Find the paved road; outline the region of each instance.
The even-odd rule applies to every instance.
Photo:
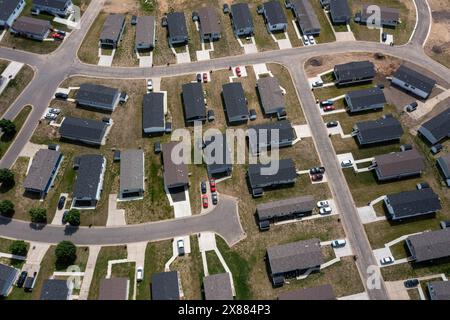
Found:
[[[12,220],[4,217],[0,217],[0,235],[4,237],[29,241],[55,244],[64,240],[69,240],[78,245],[111,245],[168,239],[181,236],[203,232],[213,232],[224,238],[229,245],[233,245],[245,237],[245,233],[240,223],[236,199],[222,195],[220,202],[215,209],[206,214],[196,215],[189,217],[135,225],[130,225],[119,227],[81,227],[76,230],[62,226],[50,225],[46,225],[41,229],[34,227],[31,223],[18,220]]]
[[[21,150],[32,135],[58,84],[67,77],[77,75],[112,78],[139,78],[171,76],[225,68],[231,65],[241,65],[272,62],[282,63],[289,68],[299,94],[306,116],[311,128],[319,155],[328,172],[329,184],[343,218],[343,224],[348,238],[358,256],[357,265],[363,280],[367,279],[367,267],[376,263],[362,225],[360,221],[349,189],[338,163],[322,119],[317,111],[313,98],[307,85],[303,67],[304,61],[313,56],[351,52],[382,52],[420,65],[444,79],[450,78],[450,71],[424,54],[422,46],[427,36],[431,21],[426,0],[416,0],[419,22],[410,43],[403,46],[393,47],[371,42],[337,42],[312,46],[257,53],[178,65],[149,68],[112,68],[87,65],[80,62],[75,54],[83,38],[102,6],[102,0],[93,0],[82,18],[82,29],[72,33],[61,48],[50,55],[42,56],[22,52],[0,47],[0,57],[30,64],[36,68],[36,78],[6,113],[4,117],[10,119],[17,115],[25,104],[32,104],[34,108],[29,118],[10,149],[0,162],[0,167],[11,167]],[[0,235],[13,238],[54,243],[64,239],[69,239],[77,244],[118,244],[169,238],[183,234],[205,231],[212,231],[220,234],[231,243],[243,235],[242,230],[236,233],[235,228],[241,229],[237,215],[232,219],[226,219],[217,210],[207,215],[142,225],[112,228],[81,228],[71,235],[65,233],[64,228],[55,226],[46,226],[41,230],[34,230],[27,222],[0,220]],[[371,299],[387,299],[386,291],[383,283],[381,290],[368,290]]]

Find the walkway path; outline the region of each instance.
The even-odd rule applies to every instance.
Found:
[[[88,259],[84,273],[79,295],[79,300],[87,300],[88,298],[90,286],[94,274],[97,258],[101,248],[101,246],[89,246],[89,254]]]

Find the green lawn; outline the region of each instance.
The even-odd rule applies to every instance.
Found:
[[[114,278],[120,278],[124,277],[129,279],[129,295],[128,299],[132,301],[134,290],[134,280],[136,272],[136,267],[135,262],[128,262],[126,263],[115,264],[112,266],[111,273],[111,277]]]
[[[371,83],[367,83],[365,84],[360,84],[349,87],[343,87],[333,86],[316,89],[313,90],[314,95],[317,99],[322,100],[334,98],[345,94],[349,92],[365,89],[371,88],[375,85]]]
[[[2,135],[0,138],[0,157],[2,157],[7,151],[9,147],[12,143],[13,142],[15,137],[20,131],[28,116],[32,109],[31,106],[25,106],[22,110],[16,117],[13,121],[16,126],[16,133],[13,137]]]
[[[3,92],[0,97],[0,115],[3,115],[5,111],[6,111],[22,92],[26,87],[32,79],[34,75],[33,69],[29,65],[24,65],[15,78],[10,81],[8,85]],[[2,71],[0,67],[0,74]]]
[[[450,259],[446,259],[441,261],[436,261],[432,263],[428,264],[416,265],[418,264],[405,263],[397,265],[385,267],[381,269],[383,277],[385,281],[396,281],[405,279],[421,277],[435,274],[437,275],[443,273],[448,277],[450,274]]]
[[[223,273],[226,272],[219,259],[217,255],[214,251],[207,251],[206,254],[208,269],[210,275]]]
[[[320,1],[310,1],[314,9],[321,26],[321,31],[320,36],[315,37],[317,42],[317,43],[321,43],[334,42],[336,39],[331,25],[327,18],[326,14],[322,8]]]

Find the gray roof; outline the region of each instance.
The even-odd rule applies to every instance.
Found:
[[[256,205],[256,210],[259,221],[270,219],[276,217],[281,217],[296,213],[302,213],[311,212],[315,206],[314,196],[307,195],[307,196],[296,197],[287,199],[260,204]]]
[[[25,16],[22,16],[13,22],[12,29],[17,32],[29,33],[37,35],[43,36],[50,30],[51,24],[49,21]]]
[[[164,127],[165,120],[164,107],[164,93],[160,92],[151,92],[145,95],[144,94],[143,105],[143,115],[142,119],[143,123],[143,128]]]
[[[419,128],[419,132],[426,130],[431,134],[436,142],[440,141],[447,137],[450,137],[450,107],[445,110],[426,122]]]
[[[398,70],[394,73],[393,77],[398,79],[415,87],[429,94],[432,90],[435,84],[436,84],[436,80],[433,79],[426,76],[422,73],[412,69],[403,64],[397,69]]]
[[[442,173],[444,177],[447,181],[447,185],[450,186],[450,153],[447,154],[438,158],[437,161],[437,162],[441,169]]]
[[[442,208],[439,197],[431,188],[425,188],[425,189],[406,191],[401,192],[387,195],[387,201],[393,210],[393,218],[398,219],[420,215],[436,212]]]
[[[380,119],[361,122],[356,123],[355,127],[356,126],[359,132],[361,139],[361,143],[365,144],[370,143],[385,141],[395,140],[400,138],[404,132],[402,127],[400,121],[393,117],[385,117]]]
[[[92,141],[100,145],[106,131],[108,124],[102,121],[99,121],[87,119],[83,119],[70,117],[66,117],[62,123],[59,129],[60,135],[64,138],[79,140],[85,140]]]
[[[110,278],[108,279],[102,279],[100,283],[100,289],[99,293],[98,300],[128,300],[129,282],[129,278]]]
[[[173,142],[166,143],[162,145],[162,151],[164,171],[164,182],[167,187],[175,186],[189,185],[188,173],[188,169],[185,163],[176,164],[172,159],[171,154],[174,148],[179,142],[171,141]]]
[[[203,7],[197,10],[198,14],[200,23],[200,29],[202,33],[203,34],[221,33],[221,28],[219,18],[217,14],[216,9],[213,7]]]
[[[332,19],[335,18],[346,17],[348,20],[352,15],[352,13],[347,0],[331,0],[330,3],[330,12]]]
[[[5,21],[11,16],[15,9],[19,4],[21,0],[0,0],[0,20],[4,20]]]
[[[99,185],[101,182],[101,174],[103,169],[103,165],[106,160],[102,155],[83,155],[78,157],[79,167],[77,171],[75,184],[73,194],[73,198],[84,198],[95,199],[97,196],[97,192]]]
[[[313,267],[320,266],[324,261],[324,257],[320,245],[320,240],[316,238],[312,239],[274,246],[267,248],[267,254],[269,261],[271,273],[274,275],[291,271],[308,269]]]
[[[195,83],[191,83],[183,84],[182,87],[183,103],[185,115],[186,120],[202,118],[203,120],[206,116],[206,110],[204,100],[204,96],[202,84],[197,82]]]
[[[59,151],[47,149],[40,149],[35,155],[32,162],[31,166],[25,179],[23,185],[25,189],[31,189],[36,190],[45,191],[48,183],[52,176],[54,172],[55,167],[57,166],[61,156],[61,154]]]
[[[143,150],[126,150],[121,152],[120,171],[120,191],[133,190],[144,190],[144,154]]]
[[[104,23],[102,31],[100,37],[101,40],[106,40],[118,41],[119,38],[125,21],[125,16],[121,14],[109,14]]]
[[[282,91],[277,78],[273,77],[262,77],[257,80],[257,86],[263,109],[265,113],[270,113],[274,111],[281,107],[285,108],[285,98]]]
[[[248,117],[248,112],[247,103],[242,85],[239,81],[225,84],[222,88],[223,92],[222,91],[227,117],[229,122],[231,117],[235,117],[247,115]]]
[[[252,153],[255,154],[259,153],[266,146],[272,147],[276,147],[286,141],[291,141],[295,140],[296,136],[295,131],[291,124],[288,120],[282,120],[275,122],[267,123],[251,126],[248,128],[249,136],[249,146]],[[271,133],[275,133],[278,132],[278,137]],[[264,132],[266,132],[267,136],[264,136]]]
[[[358,110],[358,109],[372,106],[380,104],[386,104],[387,102],[383,90],[377,87],[365,89],[348,92],[346,95],[351,102],[351,110]]]
[[[147,43],[151,45],[153,45],[155,41],[155,17],[153,16],[140,16],[137,21],[136,30],[135,44],[138,45],[138,44]]]
[[[430,296],[431,300],[450,300],[450,281],[432,281],[427,283],[428,289]]]
[[[40,295],[40,300],[68,300],[69,293],[69,289],[67,285],[67,280],[47,279],[46,281],[45,279]]]
[[[272,163],[266,164],[250,164],[248,167],[248,172],[247,172],[250,184],[253,189],[258,188],[263,188],[267,186],[290,183],[295,182],[297,175],[296,171],[295,164],[292,159],[282,159],[278,161],[278,170],[272,173],[271,168],[276,168],[276,164],[271,167]],[[262,169],[268,170],[263,173]]]
[[[310,0],[295,0],[292,4],[295,14],[296,12],[296,17],[302,31],[307,32],[315,30],[320,30],[321,26],[313,7],[311,4]]]
[[[371,78],[375,77],[375,68],[373,63],[369,61],[356,61],[348,63],[335,65],[334,71],[337,73],[338,79],[340,81],[350,81],[354,79]]]
[[[151,280],[151,286],[152,300],[180,300],[180,294],[178,272],[176,271],[169,272],[162,272],[153,274]]]
[[[204,277],[203,281],[205,296],[205,300],[233,300],[233,294],[232,290],[230,277],[231,277],[229,273],[222,273],[216,274]]]
[[[301,289],[291,291],[283,292],[278,295],[278,300],[336,300],[336,296],[331,285],[330,284],[320,285],[320,286]]]
[[[68,0],[32,0],[33,5],[37,5],[49,7],[61,10],[64,9],[66,4]],[[9,1],[11,0],[7,0]]]
[[[270,1],[263,4],[266,14],[267,21],[272,25],[277,24],[286,24],[287,20],[282,7],[279,1],[277,0],[272,0],[274,1]]]
[[[19,271],[15,268],[0,263],[0,296],[5,295],[7,294],[16,276]]]
[[[399,21],[400,15],[400,10],[395,8],[384,7],[380,6],[381,20],[384,21]],[[372,16],[372,12],[371,10],[367,10],[369,6],[369,5],[365,4],[365,6],[364,4],[360,13],[361,17],[365,20]]]
[[[237,3],[231,5],[231,12],[233,23],[236,29],[240,29],[251,28],[253,29],[253,21],[248,4],[246,3]]]
[[[77,101],[88,101],[93,104],[110,105],[112,110],[116,102],[117,97],[120,93],[118,89],[96,84],[86,83],[80,85],[80,89],[77,91],[76,98]]]
[[[425,232],[420,234],[410,236],[406,239],[409,247],[414,252],[411,252],[416,262],[420,262],[442,258],[450,256],[450,229],[443,229],[441,230]]]
[[[205,162],[207,165],[208,171],[210,175],[216,173],[221,172],[221,173],[232,170],[232,161],[230,149],[225,134],[223,135],[215,135],[207,137],[204,142],[206,146],[203,153]],[[209,145],[214,142],[215,142],[213,146],[211,146],[212,150],[209,150]],[[220,149],[222,154],[215,152]],[[219,141],[216,140],[221,136],[221,140]],[[215,149],[217,144],[221,144],[216,147],[219,149]]]
[[[167,15],[167,21],[168,27],[169,37],[188,37],[188,33],[187,29],[185,16],[183,12],[172,12]]]
[[[376,162],[376,169],[381,177],[385,177],[409,174],[419,173],[424,170],[425,166],[424,159],[417,150],[413,149],[408,151],[390,153],[382,155],[375,156],[374,162]]]

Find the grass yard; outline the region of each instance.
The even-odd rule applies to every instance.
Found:
[[[13,142],[15,137],[20,131],[20,130],[28,117],[28,116],[32,109],[30,106],[25,106],[16,117],[13,121],[16,127],[16,134],[12,137],[8,135],[2,134],[0,138],[0,158],[6,153],[9,147],[12,143]]]
[[[147,244],[145,256],[144,274],[144,278],[142,282],[138,283],[137,288],[136,300],[150,300],[150,286],[152,274],[164,271],[164,267],[165,263],[169,260],[172,255],[172,240],[166,240],[164,241],[156,242]]]
[[[132,301],[134,290],[134,279],[136,272],[136,267],[135,262],[128,262],[126,263],[114,264],[111,269],[111,277],[114,278],[120,278],[124,277],[129,279],[129,294],[128,299]]]
[[[322,8],[320,1],[310,1],[310,2],[314,9],[318,19],[321,26],[321,32],[319,36],[315,37],[317,43],[321,43],[334,42],[336,39],[331,24],[330,24],[326,14]]]
[[[209,274],[211,275],[218,274],[226,272],[217,255],[214,251],[207,251],[206,254],[208,269]]]
[[[364,84],[360,84],[348,87],[343,87],[333,86],[316,89],[313,90],[314,95],[316,99],[323,100],[329,99],[344,95],[349,92],[371,88],[375,86],[373,83],[362,83]]]
[[[418,289],[411,289],[407,290],[407,291],[410,298],[410,300],[421,300],[420,297],[420,295]]]
[[[132,15],[128,13],[125,17],[125,26],[123,35],[120,44],[115,53],[112,64],[114,66],[128,67],[139,66],[139,61],[136,54],[134,49],[135,43],[136,27],[131,25],[131,19]]]
[[[390,247],[390,249],[395,260],[406,258],[409,254],[407,251],[405,240],[400,242]]]
[[[418,264],[405,263],[397,265],[385,267],[381,269],[382,275],[385,281],[396,281],[406,279],[415,278],[437,274],[436,275],[443,273],[448,277],[450,274],[450,259],[446,259],[441,261],[428,264],[416,265]]]
[[[86,35],[78,51],[78,56],[80,60],[86,63],[93,64],[97,64],[99,60],[98,53],[98,40],[102,30],[105,21],[108,14],[101,12],[97,17],[93,23],[90,29]]]
[[[108,262],[109,260],[125,259],[127,256],[127,251],[126,246],[118,246],[114,247],[102,247],[99,253],[96,264],[94,273],[90,287],[88,300],[97,300],[99,295],[100,285],[101,280],[105,278],[107,274]]]
[[[24,65],[15,78],[11,80],[1,95],[0,104],[0,115],[3,115],[10,106],[17,98],[27,86],[34,76],[34,72],[32,68],[27,65]],[[2,71],[3,72],[0,67],[0,75]]]

